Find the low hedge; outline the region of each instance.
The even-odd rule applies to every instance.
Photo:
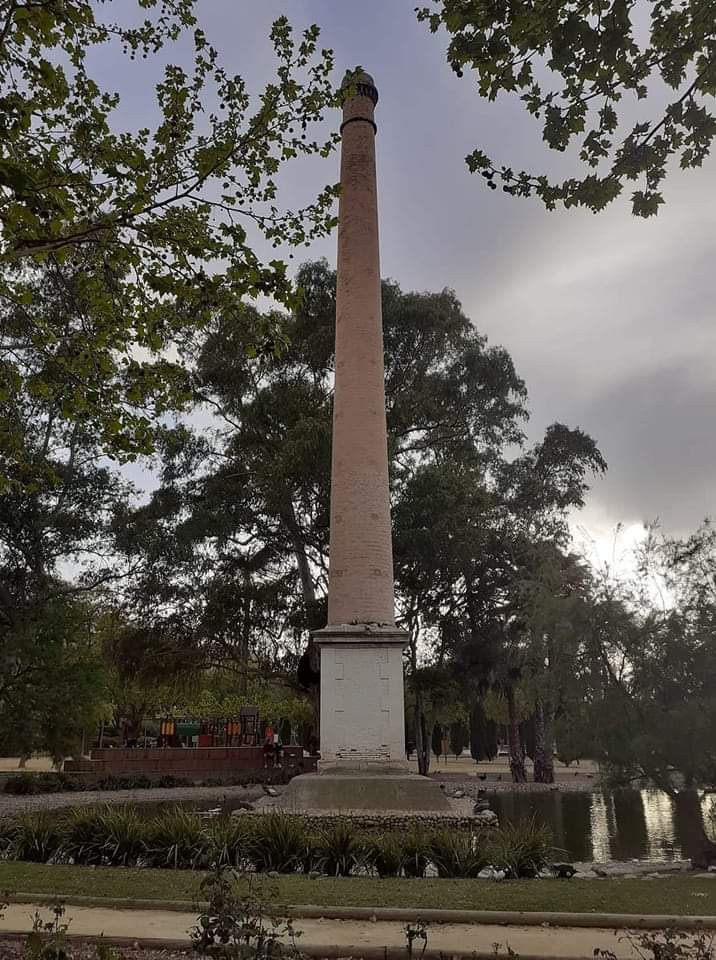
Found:
[[[4,793],[14,795],[40,795],[64,792],[132,790],[158,788],[168,788],[198,786],[243,786],[255,784],[285,783],[291,777],[288,770],[278,768],[245,772],[228,777],[193,780],[168,774],[153,778],[143,774],[128,776],[108,776],[92,780],[76,775],[61,773],[36,773],[26,772],[6,778],[3,789]]]
[[[349,821],[331,824],[321,829],[310,829],[300,817],[277,813],[255,816],[224,816],[208,820],[181,807],[172,807],[148,819],[134,806],[77,807],[62,813],[46,811],[26,812],[0,822],[0,855],[9,860],[115,866],[138,866],[180,869],[205,869],[214,864],[266,873],[320,873],[343,877],[362,871],[379,876],[423,877],[432,863],[441,877],[476,877],[488,864],[505,871],[507,877],[535,876],[553,856],[549,831],[531,819],[492,832],[458,833],[448,828],[396,830],[368,833],[355,828]]]

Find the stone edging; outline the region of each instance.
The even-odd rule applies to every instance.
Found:
[[[293,919],[313,919],[397,921],[410,922],[420,920],[436,923],[487,924],[510,926],[541,926],[619,929],[661,929],[667,927],[682,929],[716,929],[716,916],[688,916],[591,913],[448,910],[444,909],[418,908],[316,906],[310,905],[287,905],[284,910]],[[91,897],[85,896],[56,896],[21,892],[4,896],[5,902],[53,905],[59,902],[70,905],[111,909],[152,910],[185,913],[199,912],[207,906],[206,902]]]
[[[340,811],[306,812],[284,809],[277,806],[268,806],[247,810],[234,810],[234,815],[244,820],[260,818],[272,813],[277,813],[301,820],[308,830],[321,830],[349,822],[356,830],[389,830],[398,826],[407,831],[413,829],[441,827],[469,831],[481,830],[488,832],[492,825],[482,820],[478,816],[458,814],[450,811],[443,813],[413,813],[407,814],[396,811],[375,812],[371,811],[360,811],[344,812]]]

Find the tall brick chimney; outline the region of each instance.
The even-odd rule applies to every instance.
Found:
[[[330,560],[327,627],[314,635],[321,649],[321,769],[336,767],[371,770],[405,766],[402,653],[407,635],[395,627],[395,619],[386,422],[375,147],[376,127],[374,114],[379,95],[372,77],[364,72],[344,83],[338,241],[335,362],[330,533]]]

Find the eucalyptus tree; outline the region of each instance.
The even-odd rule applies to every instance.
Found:
[[[317,705],[318,673],[309,631],[324,625],[327,572],[335,274],[322,262],[303,265],[297,275],[303,299],[290,316],[274,316],[269,322],[280,325],[285,345],[279,356],[247,356],[247,330],[262,320],[218,314],[193,347],[196,415],[203,417],[200,428],[186,420],[165,432],[162,442],[162,483],[147,505],[118,525],[124,551],[141,559],[140,602],[147,605],[180,602],[210,651],[223,625],[235,636],[245,628],[252,649],[279,635],[296,657],[306,643],[309,668],[301,671]],[[508,593],[519,563],[514,554],[523,538],[564,534],[566,510],[582,502],[588,473],[604,466],[591,438],[556,423],[534,447],[524,447],[525,388],[505,350],[489,346],[466,317],[453,293],[406,294],[394,283],[382,283],[385,341],[387,421],[391,468],[398,614],[410,637],[407,666],[415,684],[417,748],[432,709],[418,676],[425,659],[438,668],[452,664],[459,643],[488,629],[503,637],[509,621]],[[255,591],[250,619],[228,614],[231,603],[241,606],[246,590]],[[211,598],[225,597],[229,606],[207,618]]]
[[[163,602],[164,590],[184,590],[189,605],[203,605],[210,584],[224,571],[223,594],[238,601],[242,593],[241,565],[261,560],[253,581],[278,592],[255,603],[254,615],[271,619],[285,641],[295,637],[293,652],[298,653],[313,629],[324,625],[327,572],[335,274],[322,262],[303,265],[296,278],[303,297],[291,315],[262,321],[248,305],[238,309],[250,319],[220,313],[193,346],[195,401],[206,426],[198,428],[187,421],[165,432],[162,442],[162,485],[143,509],[117,526],[124,550],[144,556],[142,588],[149,602]],[[383,283],[388,423],[394,497],[400,501],[410,477],[429,456],[448,465],[466,449],[475,450],[486,467],[502,444],[520,441],[524,389],[505,350],[490,348],[471,326],[453,293],[406,294],[395,283]],[[280,324],[285,345],[278,356],[248,355],[248,330],[262,322]],[[317,696],[317,664],[308,639],[312,667],[306,676],[313,695]],[[252,627],[254,642],[260,634],[258,621]]]
[[[474,705],[490,686],[500,691],[506,703],[513,779],[520,781],[526,778],[517,696],[518,688],[538,673],[533,667],[538,657],[536,643],[529,640],[526,594],[530,580],[538,576],[537,553],[556,553],[569,540],[568,510],[582,506],[591,474],[600,473],[606,466],[593,440],[582,432],[557,423],[548,428],[542,441],[510,457],[498,445],[490,459],[480,455],[478,444],[444,460],[430,458],[430,450],[404,479],[394,507],[396,578],[400,611],[410,635],[409,664],[413,673],[426,656],[431,664],[459,674],[466,702]],[[564,675],[559,652],[555,651],[553,669],[539,668],[540,684]],[[532,636],[543,636],[535,624]],[[415,738],[419,748],[421,732],[418,727]],[[551,700],[547,727],[551,727]]]
[[[564,712],[567,725],[572,722],[571,709],[581,690],[575,693],[575,678],[582,653],[589,606],[590,578],[586,569],[574,555],[562,553],[551,541],[535,543],[527,556],[522,575],[516,586],[516,611],[524,636],[523,674],[522,682],[531,704],[534,733],[534,781],[548,783],[554,782],[553,752],[555,741],[555,717]]]

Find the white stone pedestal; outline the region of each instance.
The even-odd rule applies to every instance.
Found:
[[[408,636],[394,627],[379,627],[371,625],[347,625],[343,627],[332,626],[313,634],[321,652],[321,760],[318,767],[321,772],[340,768],[368,772],[386,772],[406,770],[403,665],[402,655]]]
[[[321,650],[321,756],[317,774],[300,775],[291,780],[282,798],[285,811],[337,813],[348,815],[362,811],[377,813],[450,813],[450,806],[438,783],[410,772],[405,753],[404,724],[403,650],[407,642],[407,634],[392,625],[330,625],[313,635]]]

